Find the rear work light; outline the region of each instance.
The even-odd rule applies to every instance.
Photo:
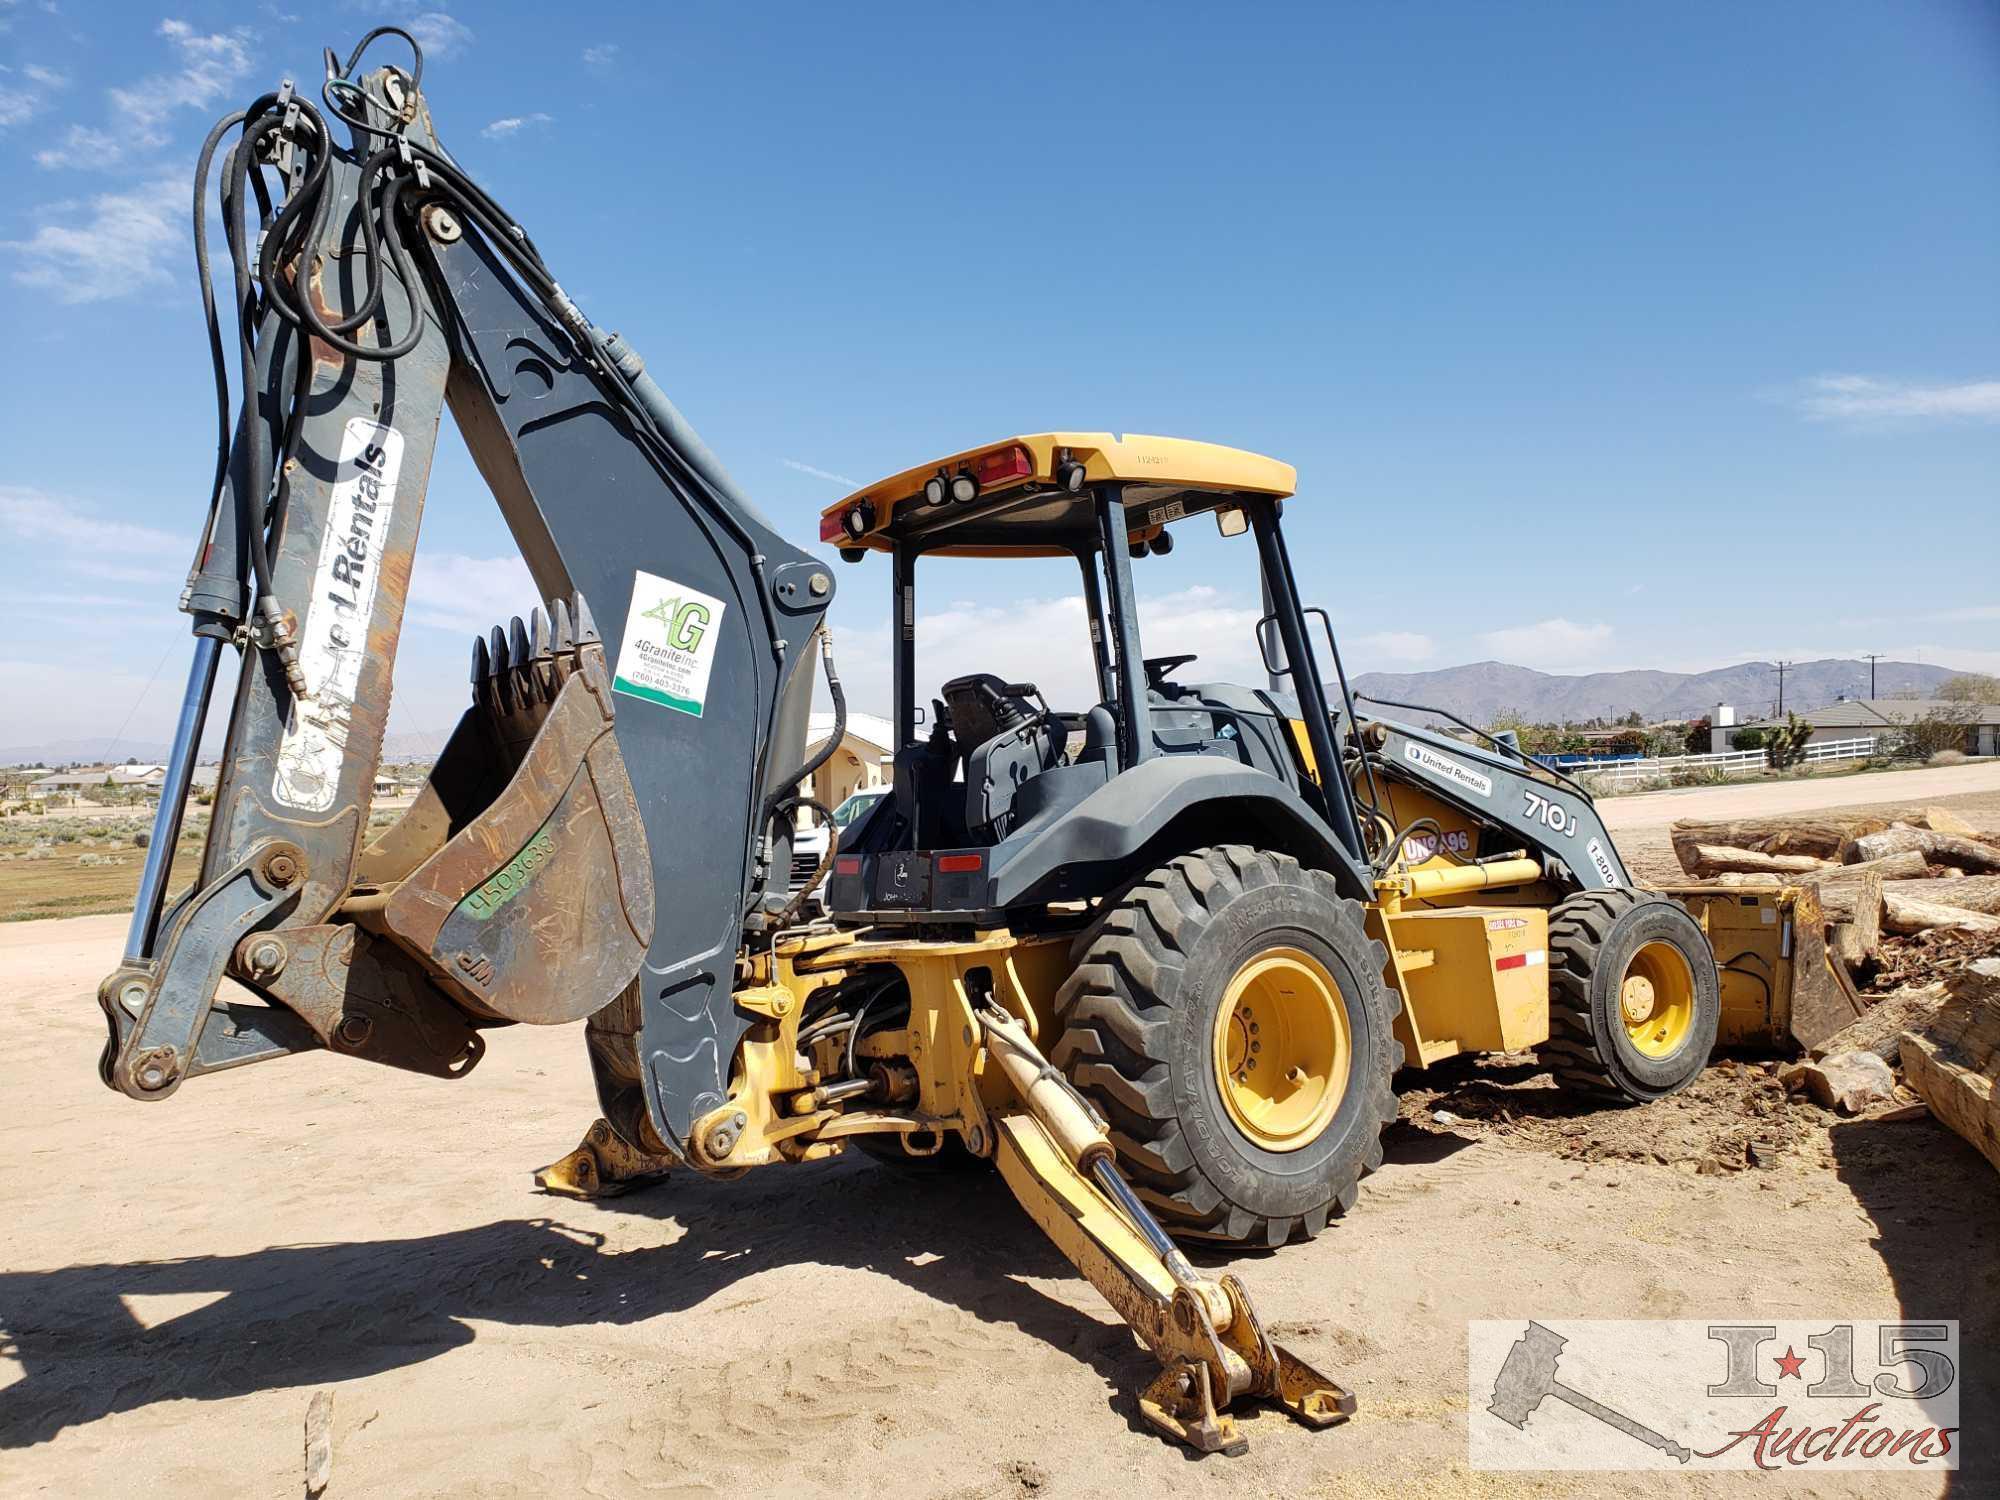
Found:
[[[874,526],[876,518],[874,507],[867,501],[861,501],[846,509],[839,517],[839,526],[847,537],[857,540],[866,535]]]
[[[986,489],[1015,478],[1031,476],[1034,472],[1032,456],[1024,446],[1014,445],[981,455],[972,462],[972,472],[980,487]]]

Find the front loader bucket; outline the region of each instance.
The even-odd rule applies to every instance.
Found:
[[[496,796],[402,878],[380,908],[379,929],[429,970],[432,981],[476,1017],[553,1025],[580,1019],[613,1000],[634,978],[653,935],[654,900],[651,864],[639,808],[613,730],[613,706],[602,646],[579,600],[576,623],[558,600],[552,625],[537,613],[475,647],[474,705],[435,772],[436,805],[419,805],[405,821],[437,831],[436,804],[462,798],[467,785],[494,779],[494,759],[514,767]],[[399,824],[371,853],[407,862],[423,845]]]

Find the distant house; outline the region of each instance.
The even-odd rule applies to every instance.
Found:
[[[1809,742],[1826,742],[1874,736],[1891,737],[1916,721],[1948,712],[1969,721],[1963,750],[1967,755],[1989,756],[2000,754],[2000,704],[1969,704],[1949,699],[1845,699],[1798,715],[1813,727]],[[1756,727],[1768,727],[1778,721],[1772,720]]]
[[[165,777],[165,767],[156,765],[128,764],[111,768],[107,775],[107,784],[115,788],[136,788],[157,790],[163,785]]]
[[[85,789],[102,788],[108,785],[111,772],[107,767],[88,767],[48,774],[30,783],[27,790],[30,800],[49,802],[75,801]]]
[[[833,809],[856,791],[888,784],[892,777],[893,730],[889,721],[877,716],[850,711],[846,716],[843,738],[833,754],[799,790]],[[832,730],[832,713],[814,713],[809,717],[807,759],[817,754]]]

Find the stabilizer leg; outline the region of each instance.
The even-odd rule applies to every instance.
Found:
[[[1226,1275],[1217,1282],[1199,1275],[1118,1173],[1103,1125],[1042,1057],[1016,1021],[988,1013],[982,1017],[987,1048],[1023,1101],[1020,1108],[995,1114],[995,1151],[1000,1172],[1026,1210],[1163,1364],[1162,1372],[1140,1397],[1140,1412],[1157,1428],[1201,1452],[1243,1453],[1248,1441],[1226,1409],[1238,1395],[1272,1401],[1309,1427],[1324,1428],[1346,1420],[1357,1409],[1353,1395],[1268,1339],[1238,1278]]]

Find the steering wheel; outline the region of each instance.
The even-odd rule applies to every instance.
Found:
[[[1198,659],[1195,653],[1143,659],[1148,689],[1159,690],[1164,686],[1169,675],[1181,667]]]

